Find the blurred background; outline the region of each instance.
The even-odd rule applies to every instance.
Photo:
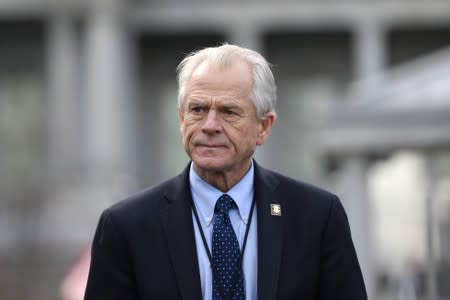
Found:
[[[226,42],[234,43],[260,51],[272,64],[278,87],[278,121],[267,144],[257,150],[257,160],[265,166],[329,189],[338,194],[346,208],[370,298],[384,300],[450,300],[450,0],[337,0],[305,1],[98,0],[1,0],[0,5],[0,299],[67,300],[81,299],[89,258],[89,248],[101,210],[126,196],[178,173],[188,161],[180,143],[176,106],[177,89],[175,68],[180,60],[190,51]]]

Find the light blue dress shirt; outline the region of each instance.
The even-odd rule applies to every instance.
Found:
[[[224,193],[204,181],[195,171],[192,162],[189,177],[192,196],[208,246],[211,252],[211,243],[213,227],[214,208],[217,200]],[[242,248],[254,193],[254,169],[253,163],[245,176],[234,186],[226,193],[234,199],[237,207],[232,208],[229,213],[230,219],[241,248]],[[255,205],[242,264],[243,264],[244,280],[246,300],[257,300],[257,228],[256,205]],[[200,275],[202,295],[204,300],[212,300],[212,272],[211,267],[201,236],[194,214],[193,218],[196,246],[198,258]]]

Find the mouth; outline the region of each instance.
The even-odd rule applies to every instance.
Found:
[[[200,144],[197,146],[201,147],[210,148],[223,148],[224,146],[224,145],[208,144]]]

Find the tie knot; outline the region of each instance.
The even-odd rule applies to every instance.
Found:
[[[221,214],[228,215],[228,213],[232,206],[234,201],[229,195],[225,194],[224,194],[217,200],[215,208],[215,212]]]

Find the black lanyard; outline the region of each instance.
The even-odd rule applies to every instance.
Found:
[[[249,230],[251,224],[255,203],[255,197],[253,197],[249,217],[248,224],[245,232],[242,250],[239,256],[235,271],[234,270],[231,289],[228,295],[226,295],[224,287],[219,277],[217,269],[212,259],[211,252],[209,248],[201,225],[197,211],[191,195],[190,199],[191,205],[196,221],[198,227],[200,232],[204,247],[211,265],[213,276],[216,281],[222,300],[232,299],[235,291],[235,286],[237,282],[239,271],[242,270],[242,263],[244,252],[246,247]]]

